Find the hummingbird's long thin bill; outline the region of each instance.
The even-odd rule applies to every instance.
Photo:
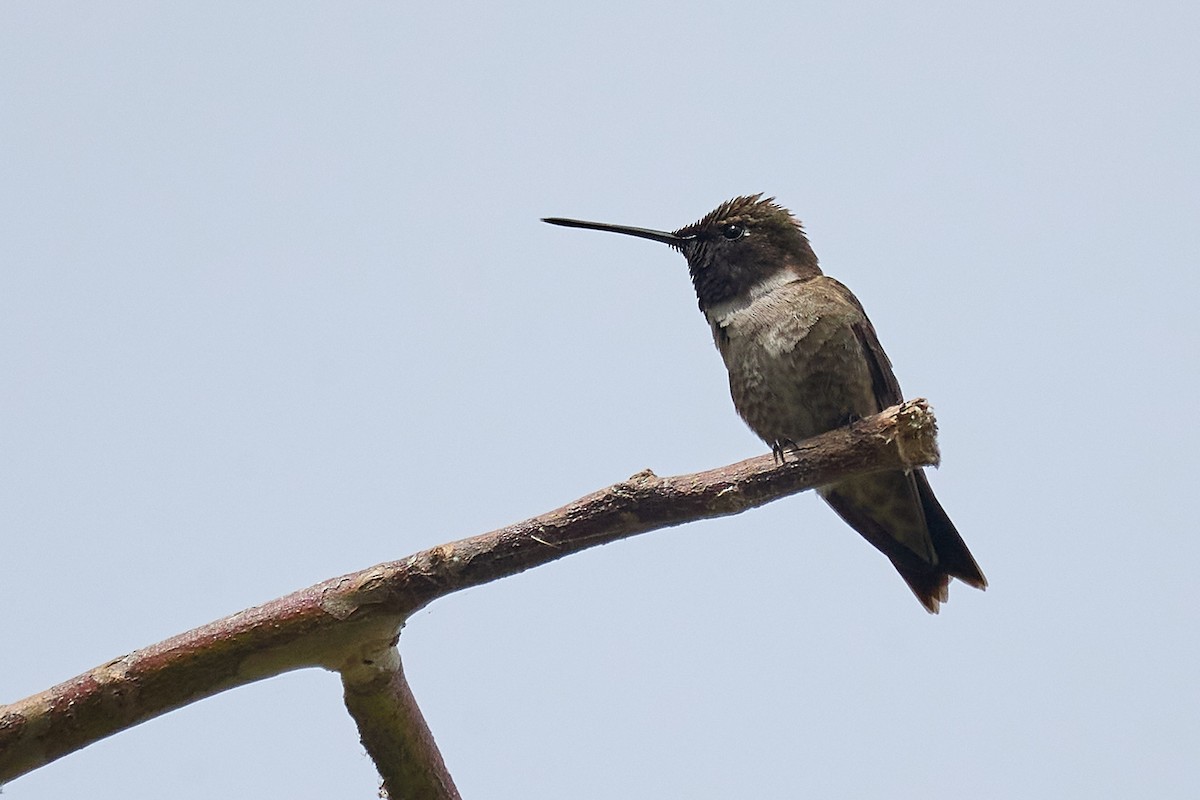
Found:
[[[619,233],[677,246],[694,237],[682,237],[670,232],[627,226],[563,218],[542,218],[542,221],[554,225]]]

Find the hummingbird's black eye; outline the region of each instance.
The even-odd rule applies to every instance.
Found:
[[[731,223],[723,227],[721,232],[723,237],[727,240],[731,241],[735,241],[745,236],[747,232],[745,226]]]

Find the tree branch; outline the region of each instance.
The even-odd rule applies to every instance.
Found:
[[[0,707],[0,784],[104,737],[218,692],[298,668],[317,666],[342,672],[352,713],[364,684],[362,668],[389,662],[404,619],[438,597],[524,571],[581,550],[656,529],[735,513],[858,473],[936,465],[936,421],[925,400],[914,400],[837,430],[800,442],[781,467],[768,455],[702,473],[660,479],[648,470],[551,512],[493,532],[431,548],[403,559],[335,578],[123,656],[29,698]],[[406,689],[396,653],[394,665],[381,673],[404,707]],[[382,718],[365,711],[355,715],[368,748],[365,725]],[[430,752],[380,745],[380,752]],[[384,763],[380,774],[401,774]]]
[[[381,658],[342,671],[345,702],[358,727],[361,741],[382,776],[384,789],[388,797],[407,800],[460,800],[460,796],[447,769],[404,675],[398,651],[392,646]]]

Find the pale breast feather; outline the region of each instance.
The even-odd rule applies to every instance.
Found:
[[[733,338],[744,344],[754,343],[772,357],[780,357],[790,353],[820,322],[827,335],[832,330],[849,328],[866,320],[856,306],[847,306],[840,295],[843,286],[824,276],[804,281],[791,276],[787,280],[765,281],[747,294],[709,309],[706,313],[718,348],[724,351]]]

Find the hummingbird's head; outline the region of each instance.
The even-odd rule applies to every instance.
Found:
[[[685,256],[701,310],[706,312],[716,306],[752,296],[769,286],[795,278],[807,278],[821,274],[817,259],[798,220],[786,209],[759,194],[734,198],[724,203],[698,221],[673,232],[559,218],[547,218],[543,220],[552,224],[622,233],[665,243],[678,250]]]
[[[674,232],[679,241],[677,245],[687,260],[692,281],[702,310],[751,294],[765,285],[794,278],[806,278],[821,274],[817,259],[798,220],[785,208],[758,194],[734,198],[724,203],[698,221]]]

